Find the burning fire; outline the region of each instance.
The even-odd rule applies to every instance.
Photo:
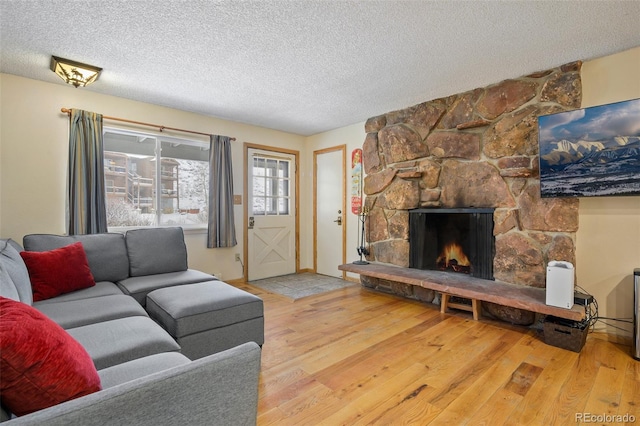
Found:
[[[438,257],[436,262],[438,265],[442,265],[446,268],[451,267],[455,269],[456,266],[461,266],[468,267],[472,265],[468,258],[464,253],[463,248],[459,244],[455,243],[448,243],[444,248],[442,252]]]

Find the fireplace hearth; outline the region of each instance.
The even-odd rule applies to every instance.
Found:
[[[493,233],[493,217],[494,209],[488,208],[461,208],[455,209],[433,208],[409,210],[409,267],[426,270],[436,270],[454,273],[463,273],[478,278],[493,280],[493,263],[495,252],[495,239]]]

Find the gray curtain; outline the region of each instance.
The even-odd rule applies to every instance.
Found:
[[[208,229],[207,248],[226,247],[233,247],[237,244],[234,219],[233,190],[233,180],[231,146],[231,139],[225,136],[211,135],[209,162],[210,166],[208,212]]]
[[[68,222],[67,231],[69,235],[90,234],[107,232],[107,221],[106,212],[102,123],[102,115],[87,111],[72,109],[70,119],[69,158],[68,171]]]

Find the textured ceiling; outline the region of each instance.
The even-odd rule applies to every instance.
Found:
[[[17,1],[0,0],[0,72],[51,82],[65,84],[48,68],[51,54],[104,68],[102,76],[88,90],[303,135],[309,135],[363,121],[375,115],[578,60],[587,60],[640,46],[640,1],[333,1],[329,0],[291,1],[276,0],[254,1]]]

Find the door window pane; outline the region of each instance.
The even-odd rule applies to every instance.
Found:
[[[274,177],[272,176],[277,176],[277,169],[276,169],[278,164],[277,160],[269,159],[267,159],[266,166],[266,175],[269,176]]]
[[[276,159],[255,155],[253,158],[252,181],[253,179],[252,198],[252,215],[290,215],[290,196],[289,192],[290,184],[289,180],[291,161],[284,159]]]

